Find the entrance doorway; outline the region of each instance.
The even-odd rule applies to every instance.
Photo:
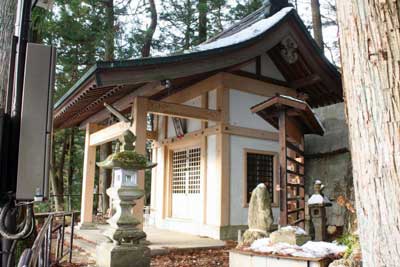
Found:
[[[202,207],[201,194],[201,151],[200,147],[192,147],[190,148],[181,149],[173,151],[172,156],[172,218],[182,219],[195,220],[200,217],[199,216]]]

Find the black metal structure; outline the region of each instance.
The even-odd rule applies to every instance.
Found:
[[[73,241],[76,212],[61,212],[59,213],[47,213],[37,214],[35,218],[46,218],[44,223],[34,242],[33,248],[25,249],[23,252],[18,263],[18,267],[44,267],[53,266],[53,264],[57,264],[68,255],[68,262],[71,263],[72,259]],[[71,229],[68,248],[65,251],[64,244],[65,238],[66,218],[71,217]],[[55,246],[53,250],[54,243],[52,238],[56,234]],[[60,224],[57,219],[62,219]],[[52,251],[55,251],[55,255],[52,255]]]

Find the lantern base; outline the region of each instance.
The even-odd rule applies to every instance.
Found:
[[[129,266],[142,267],[149,267],[151,259],[150,250],[148,247],[143,244],[129,244],[117,245],[111,242],[104,242],[96,247],[96,265],[99,267],[125,267]]]

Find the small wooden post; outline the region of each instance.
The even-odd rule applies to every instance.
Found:
[[[146,147],[147,135],[146,137],[147,129],[147,98],[140,97],[136,97],[133,102],[132,113],[133,122],[132,129],[133,133],[136,135],[136,139],[135,148],[136,152],[141,154],[146,155]],[[134,207],[133,212],[136,218],[143,220],[144,199],[143,198],[136,202],[136,206]],[[139,171],[138,176],[138,184],[141,189],[144,189],[145,181],[145,171]],[[137,227],[143,228],[143,225]]]
[[[284,226],[288,224],[287,211],[287,146],[286,141],[287,143],[286,123],[287,119],[285,111],[281,111],[279,117],[279,132],[280,154],[280,186],[279,184],[280,190],[280,225]]]
[[[83,227],[90,225],[93,221],[92,215],[93,211],[93,204],[94,182],[95,175],[96,153],[96,146],[90,146],[90,135],[98,129],[97,125],[88,123],[86,126],[86,134],[85,139],[84,158],[83,171],[82,192],[81,207],[80,226]]]

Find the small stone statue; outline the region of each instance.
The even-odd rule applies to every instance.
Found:
[[[252,192],[250,201],[249,205],[248,218],[248,223],[249,229],[245,231],[241,242],[238,246],[247,246],[252,244],[256,240],[262,238],[268,237],[273,225],[273,215],[271,207],[271,200],[270,195],[265,184],[259,184]]]
[[[326,232],[326,207],[331,206],[332,204],[327,197],[323,195],[324,186],[320,180],[316,180],[314,186],[314,194],[310,197],[308,201],[308,205],[310,212],[311,218],[314,228],[314,239],[317,241],[325,241],[327,237]]]

